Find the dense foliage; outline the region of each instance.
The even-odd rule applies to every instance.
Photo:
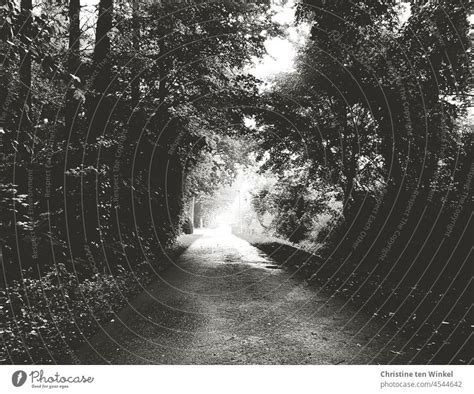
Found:
[[[264,168],[280,174],[280,184],[269,194],[265,189],[256,194],[256,210],[274,212],[273,231],[283,237],[317,249],[323,263],[314,267],[312,274],[326,287],[345,291],[351,300],[360,299],[364,309],[381,308],[404,327],[436,329],[447,321],[461,321],[455,329],[465,335],[468,329],[465,317],[469,307],[468,288],[470,279],[468,261],[472,243],[467,234],[472,233],[472,179],[474,168],[472,161],[472,116],[467,113],[470,91],[469,70],[467,3],[460,1],[431,1],[414,3],[407,21],[400,20],[399,6],[390,1],[308,1],[299,5],[298,20],[310,25],[309,39],[299,53],[296,72],[278,77],[262,101],[261,110],[254,115],[258,125],[254,130],[261,149]],[[318,214],[325,223],[329,214],[332,219],[322,228],[308,222],[307,213],[312,210],[313,221]],[[308,201],[308,195],[321,183],[317,190],[324,195],[320,205]],[[307,168],[307,176],[298,181],[294,168]],[[342,209],[329,203],[334,197]],[[261,197],[271,201],[261,205]]]
[[[322,257],[311,274],[370,306],[372,298],[397,309],[393,319],[418,326],[428,314],[438,327],[447,317],[437,310],[437,301],[458,321],[466,316],[469,268],[472,185],[472,118],[467,117],[470,76],[469,71],[467,5],[463,0],[413,1],[410,18],[402,22],[399,3],[387,0],[353,1],[304,0],[297,4],[296,23],[309,26],[309,36],[297,55],[295,72],[280,75],[267,87],[246,71],[252,60],[263,56],[267,37],[281,33],[270,17],[268,1],[141,2],[137,0],[100,0],[90,22],[79,0],[65,2],[0,0],[0,149],[0,256],[3,274],[0,284],[2,352],[0,362],[52,362],[72,359],[63,352],[87,337],[150,278],[151,262],[160,262],[188,219],[190,209],[214,209],[213,193],[223,184],[231,184],[240,165],[245,165],[251,149],[260,162],[262,172],[272,172],[279,180],[254,191],[253,205],[259,218],[272,217],[263,225],[273,233],[315,251]],[[256,126],[245,127],[250,118]]]
[[[2,261],[2,300],[12,300],[1,307],[4,353],[0,358],[4,362],[51,362],[60,356],[55,350],[48,356],[39,341],[38,332],[50,337],[53,323],[58,326],[57,336],[81,332],[87,337],[96,327],[91,320],[108,316],[103,310],[109,302],[113,309],[122,302],[120,292],[130,293],[135,288],[128,279],[143,276],[143,266],[164,260],[163,251],[172,245],[186,219],[190,197],[200,193],[208,193],[221,182],[230,180],[235,172],[232,162],[215,159],[219,151],[229,155],[235,150],[225,133],[232,135],[243,115],[237,106],[254,101],[258,81],[242,71],[252,58],[263,55],[265,36],[277,32],[267,15],[268,7],[265,3],[241,4],[237,2],[197,2],[193,4],[100,0],[95,11],[86,13],[78,0],[66,2],[42,2],[2,0],[0,4],[1,19],[1,109],[0,242]],[[73,331],[68,322],[79,318],[82,325]],[[26,327],[11,327],[18,318]],[[27,356],[30,349],[37,349],[37,353]],[[32,308],[18,308],[23,302]]]
[[[467,202],[469,198],[462,197],[469,191],[472,174],[471,153],[472,133],[466,113],[469,89],[469,63],[466,51],[468,27],[466,9],[462,3],[428,2],[422,7],[412,7],[412,15],[404,24],[398,20],[396,7],[389,1],[359,2],[308,2],[300,5],[298,17],[312,26],[309,40],[299,54],[296,73],[279,76],[256,116],[260,126],[254,129],[262,153],[263,167],[281,175],[283,193],[291,193],[292,184],[288,182],[288,176],[294,178],[294,168],[305,168],[306,174],[297,186],[309,190],[324,181],[319,190],[336,197],[344,206],[339,226],[355,229],[349,238],[353,243],[371,214],[380,219],[380,223],[368,223],[373,236],[392,233],[399,225],[404,226],[403,217],[415,225],[421,219],[435,219],[427,228],[436,227],[436,235],[442,237],[459,202]],[[299,197],[306,193],[294,193],[293,214],[301,218],[307,209],[300,209]],[[287,202],[280,198],[282,210],[288,211]],[[462,230],[465,224],[456,222]],[[300,225],[296,220],[293,231]],[[462,203],[462,208],[467,209],[469,205]]]

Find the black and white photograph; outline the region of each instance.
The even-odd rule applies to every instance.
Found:
[[[474,91],[471,46],[474,35],[474,13],[466,0],[0,0],[0,382],[3,393],[34,389],[71,389],[80,392],[99,389],[102,366],[114,366],[116,375],[142,373],[159,376],[189,365],[205,374],[220,366],[234,377],[215,392],[231,393],[224,387],[248,383],[245,372],[273,365],[275,379],[300,380],[290,372],[306,370],[313,378],[332,365],[336,371],[372,371],[373,381],[354,380],[354,392],[470,392],[473,358],[473,179]],[[194,392],[214,393],[208,388],[196,383]],[[306,392],[330,392],[334,390],[308,386]],[[179,372],[178,384],[186,384],[186,372]],[[336,384],[346,384],[342,374],[333,378]]]

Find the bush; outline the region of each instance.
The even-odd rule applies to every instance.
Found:
[[[124,306],[129,296],[136,293],[149,281],[146,268],[142,267],[135,272],[123,271],[119,275],[96,274],[91,278],[79,283],[74,275],[66,270],[64,264],[59,266],[39,279],[25,279],[21,282],[16,280],[4,290],[0,290],[0,315],[2,323],[0,329],[3,345],[0,355],[1,363],[29,364],[72,363],[76,361],[72,349],[76,348],[87,338],[96,332],[100,324],[109,321],[120,308]]]
[[[110,321],[120,309],[124,307],[132,297],[140,292],[142,288],[152,281],[154,268],[161,270],[165,268],[168,261],[174,260],[183,253],[200,235],[181,235],[166,251],[166,258],[157,259],[156,267],[152,267],[145,261],[139,263],[133,271],[122,268],[113,274],[96,273],[92,277],[81,280],[62,263],[39,278],[25,278],[21,281],[13,281],[0,290],[0,335],[3,343],[0,349],[0,364],[49,364],[53,363],[66,364],[79,362],[74,352],[85,340],[95,334],[100,326]]]

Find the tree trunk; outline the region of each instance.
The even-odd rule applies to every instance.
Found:
[[[109,33],[112,28],[113,8],[113,0],[100,0],[99,5],[99,11],[96,28],[96,38],[93,56],[94,66],[93,89],[100,93],[104,93],[109,86],[112,79],[111,70],[111,63],[110,59],[111,45]]]
[[[77,75],[81,64],[80,57],[80,37],[81,33],[80,28],[80,0],[70,0],[69,5],[69,46],[67,68],[69,73],[73,75]],[[75,81],[73,81],[66,94],[66,103],[65,118],[66,132],[74,136],[76,128],[74,124],[74,120],[80,103],[75,96]]]
[[[88,133],[86,143],[90,144],[87,149],[83,165],[88,166],[97,166],[97,141],[100,136],[107,135],[112,109],[111,85],[112,77],[111,44],[109,34],[112,28],[113,0],[100,0],[98,10],[98,17],[96,27],[96,37],[93,55],[93,64],[92,87],[94,91],[87,103],[87,117],[89,121]],[[85,238],[86,244],[91,240],[99,240],[102,236],[100,230],[100,208],[99,191],[100,183],[96,181],[96,176],[88,173],[83,179],[83,207]]]
[[[68,11],[70,23],[69,26],[69,40],[68,63],[68,71],[72,74],[77,74],[80,66],[80,37],[81,33],[80,28],[80,0],[70,0],[69,5],[69,11]]]
[[[4,129],[6,118],[9,108],[8,100],[10,93],[10,82],[11,74],[9,71],[10,63],[8,53],[8,48],[6,43],[0,42],[0,129]]]
[[[133,8],[132,23],[133,34],[132,41],[134,57],[133,62],[132,72],[131,91],[132,105],[132,109],[135,110],[139,102],[140,98],[140,78],[139,76],[140,72],[139,63],[137,58],[140,48],[140,31],[139,8],[139,0],[132,0],[133,4],[132,3]]]
[[[131,61],[132,66],[131,69],[131,112],[126,145],[131,147],[136,143],[137,135],[142,130],[144,123],[144,115],[139,105],[140,99],[140,63],[139,59],[141,27],[140,25],[139,12],[140,11],[139,0],[132,0],[132,42],[133,50],[132,54],[133,58]]]
[[[109,33],[112,28],[113,0],[100,0],[99,5],[99,11],[96,28],[96,37],[93,58],[93,64],[94,70],[92,78],[92,87],[95,91],[95,95],[90,101],[88,105],[88,116],[90,123],[88,142],[94,143],[100,135],[105,135],[108,121],[111,114],[112,103],[107,91],[109,90],[112,79],[111,58],[111,45]]]
[[[22,25],[19,33],[21,38],[22,46],[20,54],[20,61],[19,72],[20,84],[19,95],[20,103],[23,107],[23,114],[22,118],[26,118],[29,122],[29,114],[31,103],[31,83],[32,79],[31,64],[32,64],[30,50],[29,52],[31,29],[32,0],[21,0],[20,7],[21,7]]]

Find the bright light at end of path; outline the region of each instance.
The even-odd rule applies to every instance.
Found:
[[[217,216],[215,221],[217,228],[219,232],[227,233],[231,233],[231,226],[233,218],[231,214],[227,213],[224,213]]]

